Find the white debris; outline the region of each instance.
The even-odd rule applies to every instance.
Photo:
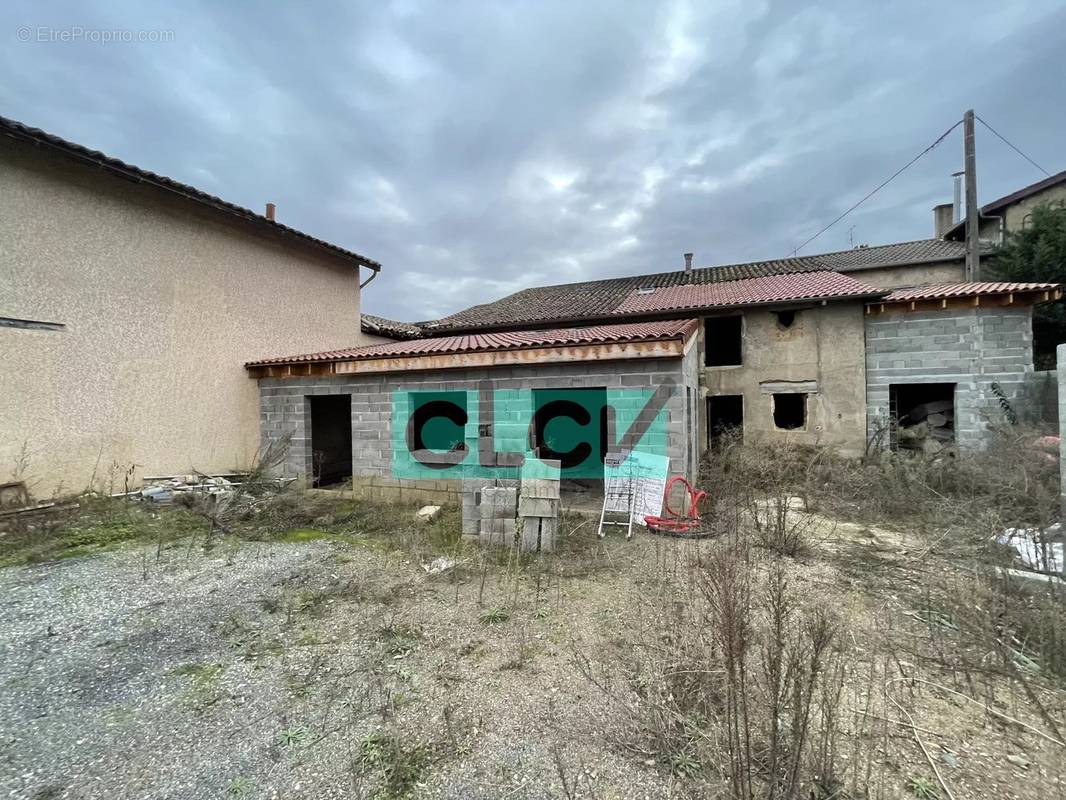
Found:
[[[141,497],[160,503],[171,503],[177,494],[195,493],[215,495],[224,495],[232,492],[234,483],[225,477],[201,475],[186,475],[169,478],[150,478],[140,492]]]
[[[1064,544],[1062,540],[1063,528],[1060,522],[1045,529],[1031,528],[1007,528],[996,538],[999,543],[1011,546],[1016,552],[1018,559],[1028,568],[1045,572],[1063,572],[1066,568],[1064,560]]]
[[[425,522],[429,522],[436,518],[441,510],[441,506],[435,505],[427,505],[419,509],[417,513],[418,519]]]
[[[455,567],[457,562],[453,559],[443,556],[435,559],[429,564],[422,564],[423,570],[429,575],[434,575],[443,573]]]

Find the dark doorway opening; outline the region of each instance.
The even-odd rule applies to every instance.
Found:
[[[743,430],[743,396],[739,395],[710,396],[707,400],[709,446],[716,450],[720,448],[724,437],[731,437],[742,438]]]
[[[321,395],[309,397],[311,420],[311,441],[313,480],[313,486],[327,486],[341,483],[352,477],[352,424],[350,395]]]
[[[917,450],[933,456],[955,441],[955,383],[926,383],[921,384],[892,384],[889,388],[890,420],[890,444],[892,449]]]
[[[564,470],[571,470],[571,474],[595,481],[602,481],[604,460],[609,446],[606,414],[607,388],[569,389],[548,389],[533,390],[534,411],[532,444],[541,459],[560,459]]]
[[[742,364],[743,319],[740,315],[730,317],[709,317],[704,320],[704,353],[706,366],[734,366]]]

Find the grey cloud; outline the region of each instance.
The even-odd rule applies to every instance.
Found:
[[[964,16],[961,5],[751,2],[693,3],[387,3],[285,4],[178,2],[154,10],[128,0],[110,3],[7,3],[0,13],[0,112],[252,207],[274,200],[285,222],[383,261],[385,270],[364,296],[365,310],[402,319],[432,318],[528,285],[676,268],[685,249],[707,264],[784,256],[935,138],[970,105],[1052,170],[1066,168],[1059,154],[1066,113],[1058,56],[1066,13],[1057,3],[991,4]],[[949,195],[949,175],[962,161],[958,132],[863,208],[802,251],[841,249],[854,242],[877,243],[930,236],[931,206]],[[156,44],[20,43],[14,33],[21,26],[173,29],[174,42]],[[1003,145],[979,130],[980,190],[985,200],[1042,177]]]

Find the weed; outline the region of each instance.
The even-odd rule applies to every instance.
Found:
[[[500,624],[509,620],[511,615],[508,609],[501,607],[496,607],[488,610],[481,613],[478,618],[479,622],[484,625],[496,624]]]
[[[283,730],[276,737],[277,744],[281,747],[287,749],[292,749],[300,747],[307,742],[310,737],[310,731],[305,727],[300,726]]]
[[[255,784],[251,779],[244,777],[236,777],[229,781],[226,788],[226,795],[230,797],[239,798],[247,797],[253,793],[255,789]]]
[[[411,797],[417,785],[430,762],[429,754],[425,748],[408,743],[395,736],[379,731],[374,731],[359,739],[360,762],[365,772],[381,772],[381,780],[373,796],[377,800],[400,800]]]
[[[401,623],[389,622],[378,629],[378,637],[383,641],[385,653],[395,658],[402,658],[408,655],[422,637],[421,631]]]
[[[693,778],[700,774],[702,767],[699,761],[694,758],[690,753],[683,751],[671,754],[670,761],[671,770],[677,775],[687,778]]]
[[[172,674],[190,678],[190,687],[185,697],[185,701],[193,708],[201,711],[214,704],[220,700],[222,696],[219,690],[220,679],[225,669],[224,664],[214,663],[189,663],[171,669]]]
[[[331,538],[334,534],[320,530],[308,528],[301,528],[283,532],[275,537],[274,541],[286,543],[300,543],[314,541]]]
[[[922,776],[910,777],[906,783],[907,790],[913,795],[920,800],[939,800],[941,793],[936,783]]]

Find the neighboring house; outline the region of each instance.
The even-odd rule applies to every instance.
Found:
[[[730,428],[761,440],[832,446],[845,455],[860,456],[872,440],[898,444],[890,419],[912,419],[936,406],[940,433],[963,449],[982,446],[990,426],[1024,401],[1031,371],[1031,305],[1061,296],[1055,284],[962,283],[963,246],[955,242],[926,240],[833,253],[719,267],[678,271],[528,289],[419,326],[421,338],[335,352],[261,359],[247,366],[260,385],[264,443],[292,434],[302,444],[293,450],[285,469],[293,476],[312,478],[317,451],[314,429],[323,430],[320,395],[336,397],[345,410],[332,423],[347,428],[356,481],[381,494],[397,487],[422,499],[434,491],[455,491],[445,480],[417,486],[392,474],[393,412],[397,391],[470,392],[486,379],[499,389],[610,394],[625,387],[652,388],[671,381],[677,386],[668,404],[668,451],[672,473],[694,475],[697,461]],[[478,416],[471,406],[466,431],[467,449],[477,448]],[[548,445],[532,425],[525,444],[531,449]]]
[[[1011,193],[979,208],[979,239],[984,243],[1001,244],[1006,233],[1024,229],[1030,223],[1032,211],[1035,207],[1044,204],[1061,208],[1066,206],[1066,170]],[[961,241],[965,239],[965,222],[961,221],[945,228],[943,235],[946,240]],[[952,209],[951,204],[945,204],[937,209]]]
[[[258,392],[240,365],[275,353],[328,349],[368,342],[360,327],[360,274],[379,271],[379,263],[187,186],[10,120],[0,118],[0,217],[3,221],[0,273],[0,481],[21,478],[37,496],[95,488],[122,490],[128,469],[133,486],[144,476],[247,468],[259,445]]]

